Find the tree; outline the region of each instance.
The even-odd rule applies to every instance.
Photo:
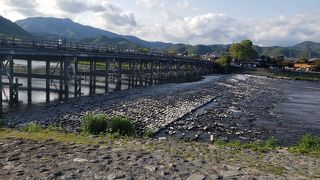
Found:
[[[244,61],[242,60],[252,59],[256,58],[258,55],[256,51],[253,47],[253,45],[252,41],[248,40],[244,40],[239,43],[233,43],[230,48],[230,52],[233,57],[237,60]]]
[[[314,67],[315,71],[320,71],[320,60],[316,60],[314,63]]]
[[[219,58],[217,62],[218,66],[222,69],[220,70],[227,71],[230,69],[231,57],[227,55],[223,55],[220,59]]]
[[[145,53],[150,53],[152,51],[148,48],[140,48],[139,47],[138,52],[144,53],[147,54]]]

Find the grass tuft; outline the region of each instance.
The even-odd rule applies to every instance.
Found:
[[[36,123],[31,123],[27,125],[22,128],[23,131],[30,133],[39,133],[43,131],[44,130],[43,127]]]
[[[304,154],[315,154],[320,155],[320,137],[308,134],[300,138],[300,139],[297,145],[290,148],[291,151],[294,152]]]
[[[146,129],[144,133],[144,137],[151,138],[155,135],[155,130],[150,128]]]
[[[119,133],[121,135],[128,135],[128,136],[133,134],[133,125],[130,119],[125,117],[120,116],[116,116],[111,119],[111,129],[113,133]]]
[[[89,113],[84,115],[82,123],[82,130],[85,134],[98,135],[101,133],[105,133],[106,129],[108,128],[108,124],[109,120],[107,116],[103,114],[95,114]]]
[[[238,140],[233,141],[229,142],[217,141],[217,144],[221,146],[226,146],[236,148],[241,148],[250,149],[254,151],[263,152],[267,152],[271,150],[273,150],[277,147],[277,143],[276,139],[272,137],[272,138],[269,139],[265,141],[258,141],[247,143],[242,143]]]
[[[49,125],[47,129],[50,131],[53,131],[63,133],[67,133],[67,130],[62,126],[52,124],[50,125]]]

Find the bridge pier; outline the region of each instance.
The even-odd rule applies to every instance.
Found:
[[[29,59],[27,61],[27,97],[28,95],[27,99],[29,106],[32,102],[32,76],[31,78],[32,70],[32,61],[33,60]]]
[[[105,93],[108,93],[109,89],[109,76],[110,62],[108,59],[105,63]]]
[[[63,77],[62,79],[64,72],[64,65],[63,60],[64,59],[60,60],[60,64],[59,75],[60,79],[59,77],[59,100],[61,101],[63,98]]]
[[[95,59],[93,62],[93,93],[91,94],[96,94],[96,79],[97,75],[96,77],[97,67],[97,62]]]
[[[1,58],[0,61],[0,70],[1,74],[0,81],[0,117],[3,117],[3,102],[2,104],[3,100],[3,94],[2,96],[3,90],[3,85],[2,81],[3,71],[3,66],[4,58],[2,55],[0,58]]]
[[[78,87],[80,83],[79,81],[81,81],[81,76],[79,79],[78,74],[78,61],[76,57],[73,58],[74,64],[74,97],[82,96],[81,95],[81,91],[80,93]]]
[[[68,56],[66,59],[65,57],[64,66],[64,98],[67,99],[69,98],[69,67],[70,59]]]
[[[89,73],[89,94],[91,95],[95,94],[92,92],[94,92],[93,87],[93,60],[90,60],[90,65],[89,70],[90,68]]]
[[[13,75],[14,71],[13,66],[13,59],[12,55],[8,55],[7,58],[7,60],[9,64],[9,70],[8,74],[9,78],[9,95],[10,99],[9,100],[9,104],[12,105],[14,100],[14,79]]]
[[[50,80],[49,78],[51,74],[50,67],[50,60],[46,60],[46,102],[49,102],[50,100]]]
[[[116,73],[117,80],[116,89],[115,90],[117,91],[121,91],[122,82],[121,84],[122,80],[121,82],[122,72],[122,63],[121,59],[118,63],[117,74]]]

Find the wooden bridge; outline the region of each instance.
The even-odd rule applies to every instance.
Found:
[[[53,90],[49,88],[52,81],[58,81],[59,86],[58,91],[59,95],[59,99],[68,99],[72,93],[74,98],[82,95],[81,89],[84,78],[88,78],[89,94],[96,94],[97,78],[104,78],[104,89],[105,93],[109,92],[109,82],[116,83],[115,91],[121,90],[123,80],[128,84],[128,88],[132,88],[140,86],[146,86],[161,83],[174,82],[198,77],[214,72],[214,65],[212,62],[186,57],[170,55],[166,53],[160,52],[141,53],[130,50],[122,50],[111,48],[107,46],[101,46],[93,44],[83,44],[60,41],[36,40],[2,36],[0,39],[0,67],[2,74],[2,78],[0,78],[0,88],[2,91],[4,86],[8,86],[9,90],[9,100],[10,104],[17,103],[19,89],[27,89],[27,99],[28,103],[32,103],[32,78],[45,80],[45,87],[42,88],[46,93],[46,100],[50,101],[50,94]],[[45,67],[43,72],[33,72],[33,62],[37,61],[45,63]],[[14,64],[17,60],[26,62],[26,71],[16,71]],[[27,78],[27,84],[19,84],[19,78]],[[3,98],[3,93],[0,93],[0,106],[2,106]],[[68,88],[72,84],[73,89]],[[78,66],[85,66],[85,69]]]

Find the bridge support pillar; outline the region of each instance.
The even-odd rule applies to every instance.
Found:
[[[60,78],[59,83],[59,100],[62,100],[63,98],[63,81],[64,69],[64,65],[63,61],[64,62],[62,58],[60,61],[60,69],[59,74]]]
[[[110,63],[108,59],[105,63],[105,93],[108,93],[109,89],[109,75]]]
[[[14,79],[13,75],[14,71],[13,64],[14,66],[13,62],[13,58],[12,55],[8,55],[7,58],[7,60],[9,64],[9,75],[8,73],[9,77],[9,99],[10,97],[9,102],[9,104],[12,105],[14,101]]]
[[[136,61],[133,61],[131,75],[132,73],[132,86],[135,87],[136,87],[137,83],[136,70],[137,65],[136,67]]]
[[[78,63],[79,65],[77,57],[73,57],[74,65],[74,97],[82,96],[81,95],[81,75],[79,75]]]
[[[128,74],[128,89],[131,89],[131,85],[132,73],[132,63],[130,62],[128,62],[128,72],[127,70]]]
[[[4,117],[3,116],[3,103],[2,105],[3,99],[2,93],[3,91],[2,77],[3,75],[3,67],[4,57],[2,56],[0,60],[0,76],[1,74],[0,79],[0,118]]]
[[[33,60],[29,59],[27,61],[27,75],[28,73],[27,78],[27,97],[28,95],[27,100],[29,105],[31,104],[32,100],[32,80],[31,76],[32,72],[32,61]]]
[[[140,61],[140,81],[139,86],[143,86],[143,70],[144,72],[143,67],[143,63],[144,62]]]
[[[46,102],[49,102],[50,100],[50,80],[49,78],[51,74],[50,69],[50,60],[46,60]]]
[[[89,69],[90,67],[89,74],[89,95],[93,95],[94,94],[93,91],[94,93],[93,88],[93,60],[90,60],[90,65]]]
[[[117,71],[117,78],[116,91],[121,91],[122,81],[121,83],[122,73],[122,63],[123,62],[119,61]]]
[[[66,57],[68,58],[65,58],[64,63],[64,95],[65,97],[63,98],[68,99],[69,97],[69,70],[70,58]]]
[[[154,63],[152,60],[150,67],[151,65],[150,70],[150,76],[149,85],[153,85],[154,78],[153,80],[154,76]]]
[[[96,77],[97,67],[96,62],[98,61],[94,60],[93,63],[93,94],[96,94]]]

